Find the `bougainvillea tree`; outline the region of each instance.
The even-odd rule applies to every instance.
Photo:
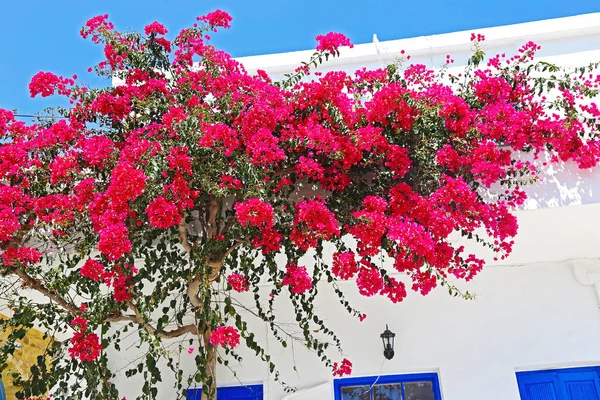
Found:
[[[467,297],[450,283],[475,277],[486,261],[456,243],[461,235],[494,251],[499,259],[509,255],[518,226],[513,211],[526,200],[522,185],[536,181],[536,163],[520,161],[522,152],[549,154],[554,163],[572,162],[582,168],[594,167],[600,159],[599,109],[594,102],[600,81],[593,66],[568,71],[533,59],[538,46],[528,42],[515,56],[484,58],[481,34],[472,36],[474,54],[460,75],[397,62],[384,69],[320,73],[314,69],[351,43],[343,34],[318,35],[315,55],[281,81],[274,82],[262,70],[253,75],[224,52],[209,44],[209,33],[230,26],[231,17],[222,10],[207,14],[169,41],[166,28],[157,21],[146,26],[143,34],[118,32],[104,15],[89,20],[80,33],[103,47],[105,60],[89,71],[116,79],[114,86],[90,90],[71,79],[40,71],[29,85],[31,96],[67,96],[72,106],[58,111],[62,117],[28,126],[7,110],[0,110],[0,287],[13,315],[1,324],[12,332],[0,351],[1,362],[13,353],[26,328],[36,326],[55,338],[28,376],[11,376],[24,397],[53,392],[58,399],[121,399],[107,349],[118,353],[124,332],[136,334],[147,352],[125,375],[139,374],[145,379],[138,398],[158,398],[156,385],[167,372],[157,367],[160,362],[174,371],[175,388],[163,398],[180,398],[194,381],[202,385],[204,398],[215,398],[215,363],[238,358],[236,346],[246,345],[268,364],[275,380],[279,376],[270,356],[248,328],[243,304],[234,300],[238,292],[251,292],[255,317],[264,320],[284,347],[289,340],[300,340],[338,376],[351,373],[352,363],[337,352],[343,345],[313,309],[318,290],[334,290],[350,317],[366,318],[349,304],[336,281],[353,280],[362,296],[383,296],[397,304],[412,290],[424,295],[438,286]],[[291,300],[302,337],[293,338],[278,324],[275,305],[282,296]],[[188,377],[180,373],[176,358],[162,344],[183,338],[198,369]]]

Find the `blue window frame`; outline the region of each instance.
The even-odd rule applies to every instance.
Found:
[[[222,387],[217,388],[217,400],[263,400],[263,387],[262,383],[257,385],[240,386]],[[187,400],[200,400],[202,392],[201,388],[187,389]]]
[[[6,400],[6,395],[4,387],[1,378],[0,380],[0,400]]]
[[[441,400],[441,395],[439,382],[437,373],[423,373],[419,374],[387,375],[350,378],[334,379],[334,396],[335,400]]]
[[[520,395],[522,400],[600,400],[600,367],[583,367],[579,368],[574,368],[521,372],[516,374]]]

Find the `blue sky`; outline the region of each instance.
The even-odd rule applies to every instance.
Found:
[[[118,30],[141,30],[147,23],[157,20],[165,24],[172,35],[195,21],[195,17],[218,8],[228,11],[234,18],[231,30],[213,35],[215,44],[236,56],[250,55],[309,49],[315,46],[314,36],[331,31],[344,32],[355,44],[369,42],[375,32],[380,40],[386,40],[502,25],[595,12],[600,12],[600,0],[501,0],[420,0],[282,0],[228,1],[194,0],[5,0],[0,8],[0,34],[3,50],[0,59],[0,108],[17,109],[19,113],[31,114],[57,103],[56,99],[30,99],[27,87],[30,77],[41,70],[67,76],[74,74],[95,85],[109,84],[97,80],[85,71],[101,59],[102,48],[80,38],[79,29],[90,17],[107,13]]]

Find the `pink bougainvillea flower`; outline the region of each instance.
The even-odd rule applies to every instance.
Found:
[[[104,271],[104,266],[99,262],[95,260],[87,260],[81,268],[80,270],[80,274],[85,277],[91,279],[95,281],[100,281],[102,274]]]
[[[224,11],[218,9],[205,15],[197,18],[197,20],[205,22],[211,26],[215,27],[221,27],[227,29],[231,27],[230,23],[233,19],[230,14]]]
[[[333,376],[341,377],[343,376],[350,375],[352,372],[352,362],[345,358],[339,364],[336,362],[333,363]]]
[[[321,198],[304,200],[296,204],[296,211],[294,221],[294,227],[291,234],[292,241],[300,248],[306,250],[316,246],[320,240],[327,240],[334,236],[339,236],[340,232],[339,224],[334,215],[327,207]]]
[[[249,291],[249,286],[248,282],[244,276],[236,273],[229,275],[227,278],[229,284],[231,285],[232,289],[238,292],[245,292]]]
[[[181,220],[181,215],[175,203],[167,199],[163,196],[159,196],[151,202],[146,209],[146,211],[150,225],[158,228],[165,229],[178,224]]]
[[[228,346],[232,348],[236,347],[240,342],[240,336],[236,328],[229,326],[220,326],[211,332],[209,340],[212,346]]]
[[[235,205],[236,215],[237,220],[244,226],[249,225],[256,227],[272,228],[274,221],[274,211],[271,205],[257,198],[251,198],[243,202],[240,202]]]
[[[74,80],[72,79],[60,77],[50,72],[46,72],[40,71],[32,78],[29,87],[30,94],[32,98],[39,94],[43,97],[47,97],[56,93],[64,95],[69,95],[71,92],[68,86],[72,86],[74,84]]]
[[[79,331],[74,333],[74,334],[70,341],[72,346],[68,350],[71,358],[77,358],[84,362],[89,362],[94,361],[99,357],[102,347],[98,335],[94,333],[88,333],[81,331]]]
[[[298,266],[294,263],[289,263],[286,267],[286,273],[282,282],[282,286],[290,286],[290,291],[296,294],[300,294],[304,293],[312,288],[312,279],[308,273],[306,267]]]
[[[146,35],[155,34],[161,35],[165,35],[168,31],[164,25],[156,21],[154,21],[144,27],[144,31]]]
[[[20,248],[9,248],[5,250],[1,257],[2,257],[5,266],[9,266],[13,265],[18,262],[24,265],[29,264],[36,263],[41,260],[42,254],[37,250],[32,248],[26,247]]]
[[[353,46],[349,38],[340,33],[330,32],[324,35],[319,35],[315,37],[318,43],[316,50],[325,52],[334,53],[339,47],[344,46],[349,46],[351,49]]]
[[[355,256],[353,252],[349,251],[341,253],[337,252],[333,254],[332,273],[341,279],[346,280],[353,278],[359,269],[357,264],[355,260]]]

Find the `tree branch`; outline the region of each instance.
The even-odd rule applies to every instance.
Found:
[[[207,212],[207,223],[206,230],[207,240],[212,239],[218,233],[217,218],[220,211],[220,204],[213,196],[209,202]]]
[[[105,322],[117,322],[128,321],[140,324],[149,333],[160,338],[174,338],[189,333],[197,334],[198,330],[196,326],[192,324],[183,326],[169,331],[163,331],[159,332],[149,324],[145,323],[143,317],[136,306],[131,303],[127,303],[136,315],[116,315],[105,318]],[[83,314],[80,309],[72,303],[69,303],[53,291],[49,289],[39,280],[32,277],[24,271],[16,269],[13,273],[21,278],[23,287],[29,288],[37,291],[53,301],[68,312],[74,316]]]
[[[120,314],[116,315],[110,316],[104,319],[105,322],[113,323],[114,322],[130,321],[131,322],[137,323],[137,318],[133,315],[125,315]]]
[[[289,167],[291,168],[287,168],[274,172],[272,176],[274,178],[276,177],[285,175],[295,173],[296,171],[294,167]]]
[[[133,317],[133,322],[136,322],[140,325],[150,334],[159,338],[164,339],[173,338],[181,336],[188,333],[198,334],[198,328],[193,324],[185,325],[169,331],[157,331],[156,328],[145,322],[144,318],[139,309],[134,303],[130,301],[126,304],[135,312],[135,316],[122,316],[128,319]]]
[[[188,333],[198,334],[198,330],[196,326],[192,324],[179,327],[174,330],[157,332],[157,330],[149,324],[145,323],[143,317],[136,306],[130,302],[129,305],[136,315],[112,315],[103,320],[110,323],[126,321],[137,323],[143,326],[146,331],[151,334],[160,338],[173,338],[181,336]],[[12,273],[16,275],[21,279],[23,287],[32,289],[37,291],[56,303],[65,310],[74,316],[82,315],[81,310],[74,304],[68,302],[52,290],[47,288],[41,281],[32,277],[24,271],[20,269],[15,269]]]
[[[32,277],[24,271],[20,269],[16,268],[12,273],[16,275],[21,278],[23,287],[32,289],[37,291],[56,303],[57,304],[64,309],[74,316],[81,315],[81,310],[74,304],[68,302],[53,290],[49,289],[39,280]]]
[[[187,294],[191,304],[194,308],[198,309],[202,309],[203,305],[201,300],[198,296],[200,289],[201,281],[199,276],[196,277],[189,281],[187,289]]]
[[[183,247],[186,252],[190,253],[192,249],[192,248],[188,240],[188,235],[186,223],[184,218],[182,218],[178,226],[180,240]]]
[[[239,240],[225,252],[223,256],[219,260],[211,261],[207,261],[206,265],[210,267],[210,272],[205,281],[207,285],[215,281],[218,276],[226,258],[237,248],[242,245],[247,238],[242,239],[244,240]],[[203,305],[201,299],[197,296],[200,292],[200,287],[202,282],[200,276],[197,276],[189,281],[187,291],[190,302],[195,308],[201,309]]]

